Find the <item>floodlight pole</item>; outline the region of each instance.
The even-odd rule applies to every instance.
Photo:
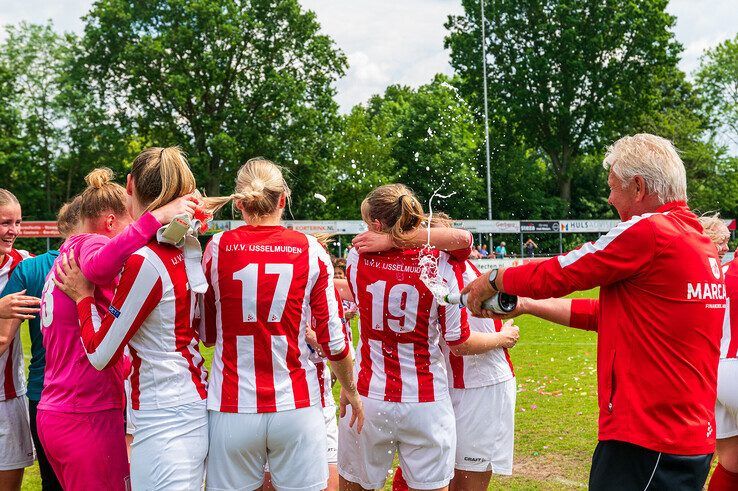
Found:
[[[485,140],[486,162],[487,209],[488,220],[492,221],[491,175],[490,164],[489,118],[488,109],[487,69],[486,50],[486,31],[485,26],[486,22],[484,6],[485,0],[480,0],[481,10],[482,55],[483,81],[484,114],[485,128]],[[490,232],[489,237],[490,249],[492,248],[492,236]]]

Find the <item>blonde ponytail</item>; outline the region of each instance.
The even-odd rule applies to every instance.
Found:
[[[422,206],[410,189],[401,184],[388,184],[375,189],[363,200],[361,207],[362,217],[367,224],[372,224],[374,220],[378,220],[382,227],[382,231],[390,235],[396,245],[401,246],[406,245],[413,233],[422,223],[425,218]]]
[[[292,193],[283,177],[281,168],[272,161],[258,157],[249,160],[239,169],[236,179],[235,192],[229,196],[204,198],[205,203],[204,207],[207,213],[214,213],[230,202],[239,202],[243,210],[248,216],[261,217],[273,214],[278,208],[280,199],[283,195],[288,199]]]
[[[179,197],[194,192],[196,188],[195,178],[191,171],[185,156],[181,149],[175,146],[166,148],[156,147],[147,148],[134,159],[130,173],[133,181],[137,199],[146,207],[146,211],[157,209]]]

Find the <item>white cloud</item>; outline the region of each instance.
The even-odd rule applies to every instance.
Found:
[[[354,105],[368,100],[372,95],[380,93],[390,84],[400,84],[416,86],[426,83],[437,73],[451,73],[448,54],[443,48],[443,40],[447,32],[443,26],[449,15],[463,13],[460,2],[453,0],[354,0],[350,2],[338,0],[301,0],[302,6],[315,12],[324,32],[332,37],[349,58],[350,67],[345,77],[337,83],[338,101],[343,111],[347,111]]]
[[[48,19],[52,20],[57,30],[66,31],[81,32],[83,28],[81,17],[87,13],[94,0],[0,0],[0,25],[15,24],[24,21],[35,23],[45,23]],[[4,29],[0,35],[0,37],[4,37]]]
[[[666,9],[677,18],[675,33],[678,40],[683,44],[685,49],[682,55],[680,66],[688,75],[692,75],[699,65],[699,59],[705,49],[712,47],[727,39],[735,37],[738,32],[738,5],[735,0],[672,0]]]
[[[443,40],[447,32],[443,26],[448,16],[464,13],[460,0],[300,0],[303,6],[315,12],[324,32],[333,38],[349,59],[350,67],[345,77],[337,83],[338,101],[343,111],[348,111],[353,105],[366,101],[371,95],[383,92],[387,85],[396,83],[417,86],[427,82],[437,73],[451,73],[448,54],[443,48]],[[738,11],[735,0],[672,0],[668,7],[669,12],[677,16],[676,35],[685,48],[680,66],[690,75],[698,66],[699,58],[705,49],[734,36],[738,30]],[[81,32],[83,25],[80,18],[89,10],[93,0],[0,0],[0,24],[17,23],[21,21],[40,22],[52,19],[58,30]]]

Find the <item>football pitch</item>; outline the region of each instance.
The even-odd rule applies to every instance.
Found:
[[[518,387],[515,432],[515,459],[513,477],[493,477],[489,489],[502,490],[543,490],[586,489],[590,458],[596,442],[597,405],[596,394],[596,334],[559,326],[528,316],[523,316],[517,320],[521,330],[520,342],[510,352],[514,366]],[[22,490],[41,490],[41,484],[37,464],[26,470]],[[26,325],[21,328],[27,367],[30,347]],[[212,349],[203,348],[208,368],[212,355]],[[596,290],[573,295],[587,298],[596,296]],[[388,478],[386,489],[391,489],[391,482]]]

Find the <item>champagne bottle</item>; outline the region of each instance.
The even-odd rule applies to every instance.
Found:
[[[517,296],[508,294],[502,292],[498,292],[491,297],[482,302],[482,309],[489,310],[499,314],[506,314],[511,312],[517,307]],[[444,297],[444,302],[451,304],[458,304],[464,306],[467,304],[467,294],[462,295],[458,293],[451,293]]]

